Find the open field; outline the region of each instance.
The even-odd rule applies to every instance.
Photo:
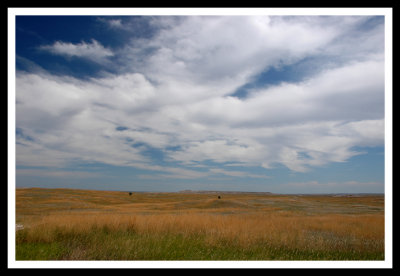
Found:
[[[384,195],[357,195],[353,196],[335,195],[285,195],[262,193],[214,193],[210,192],[154,193],[136,193],[105,191],[30,188],[16,190],[16,222],[19,226],[16,233],[16,260],[23,260],[384,260]]]

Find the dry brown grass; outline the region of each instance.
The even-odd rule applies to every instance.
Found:
[[[222,246],[245,250],[259,250],[260,246],[271,248],[283,248],[287,251],[316,252],[328,253],[345,252],[347,259],[349,254],[373,253],[383,257],[384,245],[384,228],[383,197],[338,198],[330,197],[308,197],[244,194],[225,194],[221,200],[215,199],[215,195],[205,194],[136,194],[130,198],[126,193],[114,192],[90,192],[67,190],[31,190],[17,190],[17,221],[26,226],[21,243],[50,243],[58,241],[62,237],[86,237],[93,243],[97,239],[99,243],[95,248],[101,248],[102,237],[95,238],[93,233],[100,229],[110,233],[129,233],[138,237],[179,237],[187,242],[201,239],[201,245],[210,248]],[[73,258],[85,255],[75,250]],[[127,241],[123,246],[129,246]]]

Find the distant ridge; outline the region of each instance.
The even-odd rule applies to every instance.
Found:
[[[241,194],[274,194],[270,192],[258,192],[240,191],[224,191],[206,190],[196,190],[198,191],[190,190],[182,190],[177,193],[184,193],[203,194]]]

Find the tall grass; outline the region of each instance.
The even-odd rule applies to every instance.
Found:
[[[22,259],[121,260],[257,260],[283,259],[288,260],[334,259],[339,260],[363,260],[384,259],[384,242],[383,215],[377,214],[350,215],[332,214],[305,216],[288,212],[280,212],[228,215],[200,212],[163,213],[146,215],[142,214],[121,214],[87,213],[55,213],[31,222],[29,227],[18,231],[16,237],[16,259]]]

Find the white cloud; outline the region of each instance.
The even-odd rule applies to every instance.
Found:
[[[75,44],[67,42],[60,41],[56,41],[53,45],[44,45],[39,48],[42,50],[48,51],[55,55],[59,55],[67,57],[76,57],[85,58],[97,63],[102,63],[106,62],[107,58],[112,56],[115,54],[111,50],[106,48],[93,38],[89,44],[83,41],[81,43]]]
[[[153,25],[164,25],[152,38],[132,40],[129,45],[115,53],[96,42],[75,44],[60,42],[42,48],[59,55],[83,57],[96,61],[104,60],[114,55],[122,67],[117,73],[82,81],[71,77],[57,77],[41,73],[17,74],[17,126],[34,140],[25,142],[22,136],[17,139],[17,164],[36,166],[64,166],[70,162],[83,161],[129,166],[162,173],[163,177],[190,179],[217,174],[229,176],[244,176],[244,172],[212,168],[207,171],[196,171],[194,165],[204,161],[225,162],[270,168],[279,163],[294,171],[302,172],[334,162],[342,162],[359,153],[353,151],[353,147],[384,145],[384,72],[378,28],[372,30],[374,40],[363,34],[351,38],[351,34],[361,18],[341,21],[335,17],[336,24],[330,24],[333,18],[229,17],[189,17],[169,20],[167,26],[164,18],[153,18]],[[253,80],[258,74],[272,66],[277,67],[296,63],[307,57],[329,56],[333,56],[331,65],[320,64],[321,71],[297,83],[283,83],[273,86],[253,88],[247,97],[242,99],[231,96],[239,87]],[[133,143],[142,143],[163,152],[165,159],[188,167],[161,166],[154,165],[150,157],[144,155]],[[356,52],[359,46],[365,55],[356,55],[353,60],[344,49]],[[126,130],[118,132],[117,126],[123,126]],[[249,177],[262,177],[254,174],[245,174]]]
[[[189,80],[197,85],[207,82],[209,84],[226,84],[234,82],[238,86],[242,85],[252,77],[269,67],[295,62],[306,56],[317,52],[319,48],[326,46],[335,36],[338,31],[334,27],[322,28],[315,24],[304,22],[300,24],[292,24],[280,18],[250,16],[220,17],[207,17],[193,16],[182,19],[175,20],[167,27],[161,29],[152,39],[134,40],[126,49],[124,57],[131,61],[127,65],[133,64],[136,70],[141,70],[152,79],[165,82],[171,79]],[[211,93],[221,95],[232,92],[232,89],[213,89],[203,96],[207,96]],[[153,18],[154,24],[164,24],[165,18]],[[147,58],[141,63],[144,54]]]

